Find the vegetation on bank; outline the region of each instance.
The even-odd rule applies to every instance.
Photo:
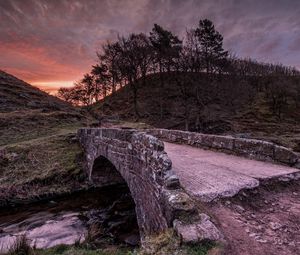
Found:
[[[57,194],[67,193],[79,188],[84,185],[83,181],[84,177],[81,164],[82,151],[78,143],[74,140],[76,132],[68,130],[61,130],[60,133],[43,137],[38,137],[34,139],[5,146],[1,149],[0,162],[1,169],[0,176],[0,199],[4,204],[6,200],[10,203],[16,203],[24,201],[28,201]]]
[[[85,125],[85,121],[80,120],[84,117],[78,113],[74,113],[59,111],[44,112],[43,110],[25,110],[23,111],[16,111],[5,113],[0,113],[0,148],[6,145],[25,141],[29,141],[29,140],[56,134],[62,132],[65,130],[75,130],[81,126]]]
[[[108,248],[102,249],[91,249],[79,243],[71,246],[65,245],[59,245],[55,247],[43,250],[39,249],[32,248],[29,243],[28,239],[24,236],[20,236],[20,237],[16,239],[15,243],[14,243],[6,254],[7,255],[133,255],[132,249],[126,248],[127,247],[121,248],[116,246]]]
[[[208,242],[200,244],[181,245],[180,241],[177,236],[175,236],[173,231],[169,230],[156,236],[148,237],[145,241],[145,248],[135,248],[119,245],[102,245],[103,247],[97,247],[93,245],[93,241],[92,239],[82,242],[78,242],[71,246],[65,245],[59,245],[55,247],[43,250],[37,249],[30,247],[28,239],[24,235],[18,237],[6,255],[171,255],[206,255],[213,251],[213,254],[220,254],[222,247],[214,243]]]
[[[87,113],[22,81],[15,77],[4,72],[0,71],[0,94],[1,96],[0,105],[0,205],[2,206],[38,200],[57,194],[67,193],[84,185],[82,181],[83,177],[80,156],[82,152],[80,146],[75,140],[75,135],[79,127],[85,126],[94,120]]]

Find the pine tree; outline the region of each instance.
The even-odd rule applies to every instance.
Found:
[[[213,73],[220,62],[228,56],[228,52],[223,49],[223,38],[221,34],[216,30],[212,22],[212,21],[205,19],[199,21],[199,27],[194,31],[199,41],[201,49],[201,55],[204,61],[207,74],[208,73]]]
[[[154,27],[150,33],[150,37],[149,38],[152,45],[152,47],[155,53],[155,59],[158,65],[159,69],[159,73],[163,73],[165,69],[170,69],[170,64],[171,66],[172,59],[178,57],[179,52],[182,46],[182,42],[178,39],[178,37],[174,35],[169,31],[154,23]]]

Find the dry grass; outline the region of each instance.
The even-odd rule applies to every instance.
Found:
[[[15,241],[11,246],[8,251],[7,255],[34,255],[34,252],[30,245],[29,241],[26,236],[27,235],[21,235],[17,237]]]
[[[125,248],[121,249],[114,248],[106,249],[91,249],[79,248],[73,247],[61,246],[59,247],[45,250],[41,250],[35,251],[35,255],[136,255],[136,253],[132,252],[129,250]]]
[[[83,177],[81,162],[81,156],[82,152],[78,142],[74,140],[75,135],[74,131],[67,130],[60,130],[60,134],[52,135],[38,138],[23,142],[17,143],[3,147],[0,157],[0,198],[12,200],[29,200],[34,197],[38,197],[47,194],[58,194],[70,192],[74,189],[74,185],[81,185],[80,181]]]
[[[290,114],[286,116],[284,120],[278,120],[278,118],[271,113],[266,101],[260,92],[256,98],[251,107],[247,109],[240,112],[234,118],[231,122],[232,124],[232,130],[227,133],[234,135],[238,133],[244,134],[250,138],[259,139],[268,141],[273,142],[280,145],[291,148],[296,151],[300,151],[300,126],[298,120],[300,119],[299,114],[292,110],[290,110]]]
[[[80,158],[81,150],[78,144],[73,141],[74,135],[79,127],[88,125],[90,121],[94,120],[90,117],[86,117],[85,113],[78,109],[10,75],[0,71],[0,94],[1,98],[0,103],[0,206],[7,205],[2,202],[15,203],[27,201],[32,201],[33,198],[37,199],[68,192],[81,185],[79,181],[82,176],[82,168],[80,164]]]
[[[166,231],[154,236],[149,237],[148,236],[144,242],[144,246],[145,248],[138,252],[138,255],[171,255],[169,254],[176,255],[206,255],[211,249],[215,247],[215,243],[209,243],[190,245],[182,245],[180,239],[176,235],[173,230],[170,229]]]
[[[55,97],[50,95],[43,91],[11,75],[0,70],[0,112],[7,112],[23,110],[41,109],[49,111],[65,111],[69,112],[71,111],[75,112],[78,111],[69,104]]]
[[[0,113],[0,146],[24,141],[47,135],[55,134],[62,129],[68,129],[72,128],[74,129],[80,126],[86,125],[88,120],[84,119],[79,113],[61,112],[44,112],[41,110],[30,110],[26,111],[17,111],[6,113]]]
[[[104,117],[102,121],[101,122],[101,127],[105,127],[110,128],[110,127],[126,129],[136,129],[141,130],[146,129],[153,128],[152,126],[143,122],[138,122],[118,120],[111,120],[110,117]]]

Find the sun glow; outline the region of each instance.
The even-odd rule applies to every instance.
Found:
[[[40,82],[36,81],[38,82],[31,82],[29,83],[51,94],[56,94],[57,90],[62,87],[70,87],[74,85],[74,81],[54,81]]]

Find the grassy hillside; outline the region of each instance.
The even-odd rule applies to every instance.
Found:
[[[29,110],[37,109],[47,111],[73,111],[72,107],[68,104],[61,100],[44,92],[33,86],[11,75],[0,70],[0,111],[1,113],[5,112]]]
[[[30,139],[45,135],[54,134],[61,128],[66,128],[83,125],[87,118],[81,112],[65,102],[38,89],[22,81],[17,78],[2,71],[0,71],[0,146]]]
[[[4,72],[0,71],[0,204],[3,205],[11,203],[16,203],[63,193],[69,192],[85,184],[82,183],[81,150],[74,138],[78,127],[87,125],[91,119],[86,113],[68,104],[63,101],[40,90],[22,81],[15,77]]]
[[[186,111],[188,114],[188,122],[189,130],[208,133],[227,134],[238,136],[263,139],[300,150],[300,114],[299,105],[291,99],[283,109],[282,118],[279,119],[272,111],[269,100],[265,92],[261,92],[256,87],[259,83],[264,84],[263,78],[254,79],[246,83],[238,77],[216,76],[213,80],[205,74],[190,74],[184,74],[177,79],[188,79],[188,85],[183,88],[176,83],[177,78],[174,79],[175,74],[168,75],[164,74],[164,87],[160,87],[159,76],[155,74],[148,76],[145,83],[141,81],[138,85],[138,106],[141,117],[138,120],[153,126],[163,128],[180,129],[184,130],[186,126]],[[135,121],[132,93],[129,86],[125,86],[112,95],[97,103],[93,106],[93,110],[99,115],[110,116],[115,116],[123,120],[130,121]],[[196,90],[196,85],[200,87],[200,101],[195,100]],[[185,100],[181,89],[185,89],[186,100]],[[292,85],[300,87],[298,80]],[[296,88],[291,87],[291,90]]]

